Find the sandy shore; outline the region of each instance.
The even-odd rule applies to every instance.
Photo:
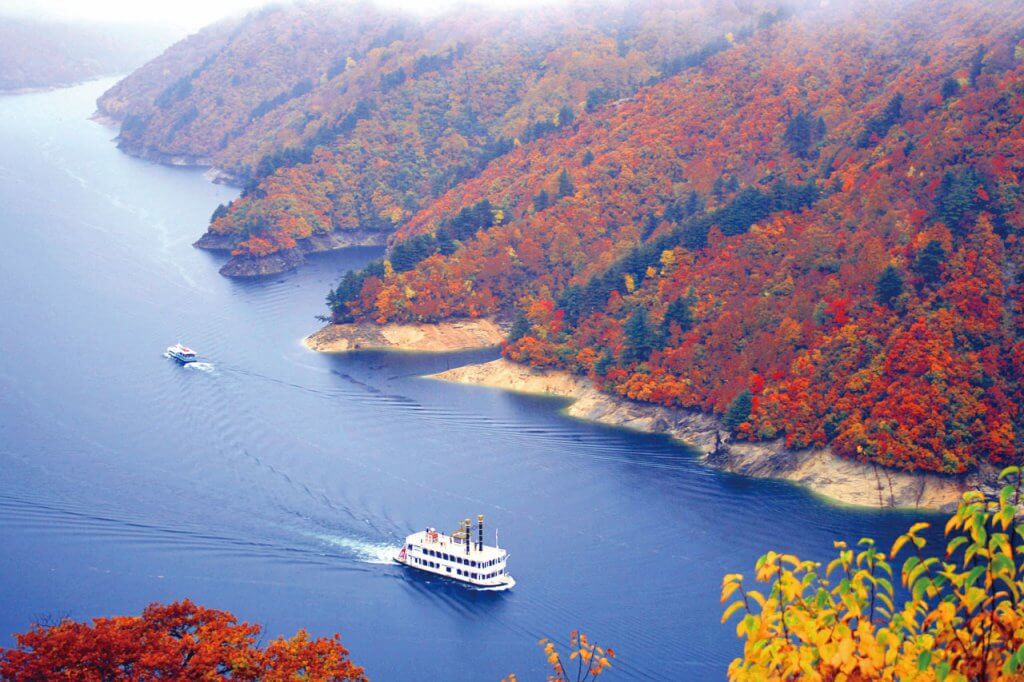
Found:
[[[946,511],[955,508],[963,492],[987,484],[994,473],[989,471],[965,476],[945,476],[927,473],[918,474],[894,471],[838,457],[827,448],[794,451],[786,448],[781,440],[758,443],[731,440],[716,417],[693,411],[667,408],[628,400],[597,391],[586,378],[555,370],[539,370],[499,359],[490,362],[456,368],[431,376],[436,379],[523,392],[560,396],[574,400],[565,410],[571,416],[646,432],[667,434],[699,451],[704,462],[716,468],[755,477],[788,480],[804,486],[821,495],[839,503],[876,508],[910,508]]]
[[[303,340],[305,345],[312,350],[320,352],[340,352],[362,349],[386,349],[428,352],[445,352],[492,347],[499,345],[505,336],[497,323],[489,319],[451,321],[435,324],[396,324],[378,325],[370,323],[336,324],[329,325]]]

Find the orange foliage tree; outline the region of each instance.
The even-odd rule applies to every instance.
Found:
[[[572,130],[523,145],[420,211],[399,230],[395,251],[411,242],[428,246],[415,266],[348,277],[329,299],[336,320],[369,317],[379,322],[499,315],[518,321],[504,353],[512,360],[588,374],[601,388],[628,398],[726,415],[733,439],[782,440],[793,449],[829,445],[840,455],[902,469],[961,473],[985,461],[1008,463],[1024,455],[1024,395],[1022,388],[1024,229],[1024,5],[1002,0],[971,8],[951,0],[917,0],[899,5],[850,4],[801,15],[760,30],[679,77],[642,89],[633,99],[583,115]],[[503,217],[451,240],[451,226],[483,201]],[[935,100],[950,73],[965,81],[957,93]],[[565,170],[574,191],[556,191]]]
[[[278,638],[261,649],[257,645],[261,627],[240,622],[228,612],[203,607],[186,600],[166,605],[151,604],[137,617],[124,616],[94,619],[91,624],[67,620],[51,626],[37,625],[27,632],[16,635],[16,647],[0,650],[0,678],[14,682],[59,679],[87,682],[96,681],[171,679],[215,679],[285,681],[306,679],[342,682],[366,682],[363,670],[348,659],[348,652],[340,643],[338,637],[311,639],[304,630],[289,639]]]

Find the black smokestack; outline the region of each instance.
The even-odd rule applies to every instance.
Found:
[[[464,519],[464,526],[465,540],[466,552],[467,556],[470,552],[471,544],[471,533],[472,527],[470,519]]]
[[[481,551],[483,550],[483,525],[484,517],[482,514],[477,516],[478,524],[478,550]]]

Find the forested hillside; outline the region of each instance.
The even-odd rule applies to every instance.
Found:
[[[556,133],[517,148],[421,211],[402,227],[388,260],[347,276],[328,299],[336,321],[368,318],[378,322],[503,315],[514,321],[506,355],[514,360],[589,374],[604,389],[641,401],[717,412],[738,439],[784,439],[793,448],[828,444],[841,455],[904,469],[963,472],[983,461],[1003,462],[1021,457],[1023,428],[1024,323],[1022,178],[1024,165],[1024,5],[1008,0],[968,5],[951,0],[852,3],[810,11],[760,29],[672,78],[642,89],[635,97],[583,113]]]
[[[149,26],[142,26],[89,23],[67,23],[0,15],[0,91],[65,86],[88,79],[119,74],[136,67],[152,57],[173,40],[171,32]]]
[[[334,238],[330,245],[345,244],[345,235],[380,234],[380,240],[449,188],[479,173],[488,162],[532,140],[571,126],[575,118],[695,64],[787,14],[794,1],[765,0],[717,2],[653,0],[631,3],[606,0],[593,4],[560,4],[517,12],[469,8],[424,20],[362,4],[311,3],[272,8],[209,28],[180,43],[105,94],[98,103],[102,112],[122,119],[121,145],[135,154],[216,165],[246,185],[244,196],[216,213],[201,246],[232,249],[237,257],[227,273],[247,272],[245,264],[281,252],[292,254],[312,249],[310,238]]]

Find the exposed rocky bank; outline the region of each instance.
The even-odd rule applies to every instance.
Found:
[[[946,511],[955,508],[963,492],[990,484],[996,473],[988,470],[963,476],[900,472],[841,458],[825,448],[796,451],[786,448],[782,440],[760,443],[732,440],[717,417],[694,411],[668,408],[634,401],[600,392],[586,378],[555,370],[540,370],[499,359],[490,362],[456,368],[431,376],[437,379],[531,393],[541,393],[573,399],[566,411],[570,416],[651,433],[665,433],[699,451],[704,462],[716,468],[749,476],[793,481],[840,503],[877,508],[911,508]]]
[[[306,255],[359,246],[385,246],[389,233],[381,231],[363,230],[343,230],[324,235],[316,235],[298,241],[296,248],[277,252],[264,256],[240,255],[232,256],[219,270],[220,274],[230,277],[245,278],[272,275],[292,270],[303,264]],[[216,233],[209,231],[193,244],[196,248],[214,251],[232,251],[237,245],[238,239],[237,235]]]
[[[717,417],[705,413],[638,402],[598,391],[589,379],[560,370],[532,368],[503,359],[451,369],[429,378],[520,392],[558,396],[572,400],[564,412],[574,417],[650,433],[666,434],[697,450],[705,464],[722,470],[760,478],[788,480],[839,503],[874,508],[908,508],[939,511],[954,510],[964,492],[973,489],[994,489],[997,471],[990,466],[968,475],[953,476],[896,471],[839,457],[828,448],[793,450],[786,447],[783,440],[753,443],[733,439]],[[449,321],[437,324],[386,324],[361,323],[329,325],[304,340],[306,346],[318,352],[339,352],[360,349],[386,349],[416,351],[453,351],[497,346],[504,339],[503,329],[491,319]]]
[[[498,346],[504,338],[504,332],[497,323],[489,319],[451,321],[434,324],[395,324],[379,325],[371,323],[330,324],[303,340],[305,345],[312,350],[320,352],[342,352],[354,350],[385,349],[427,352],[448,352]]]

